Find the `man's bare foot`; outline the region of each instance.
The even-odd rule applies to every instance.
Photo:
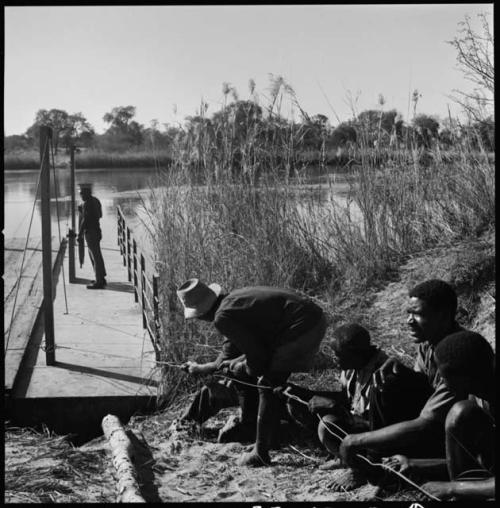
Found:
[[[252,450],[244,453],[237,462],[238,465],[242,465],[250,467],[262,467],[271,465],[271,461],[268,453],[264,454],[258,454],[253,448]]]

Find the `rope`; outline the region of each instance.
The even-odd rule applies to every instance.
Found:
[[[25,246],[23,250],[23,254],[21,262],[20,272],[16,282],[16,291],[12,311],[10,324],[4,352],[4,359],[6,355],[8,348],[14,317],[15,312],[22,273],[31,230],[32,225],[33,221],[37,198],[41,177],[42,166],[40,166],[33,204],[30,221],[27,234]],[[44,153],[47,148],[48,138],[47,138],[45,147],[44,148]]]
[[[59,244],[61,244],[61,234],[60,221],[59,206],[57,184],[57,178],[55,168],[55,160],[53,144],[51,142],[51,149],[52,165],[54,181],[54,190],[56,202],[56,207],[58,230],[59,240]],[[66,313],[64,314],[68,314],[68,307],[66,289],[66,283],[65,281],[64,266],[61,271],[62,271],[63,286],[65,303]]]
[[[372,466],[379,466],[395,474],[409,484],[431,499],[440,501],[440,499],[426,491],[404,475],[387,465],[382,463],[374,463],[366,457],[358,453],[356,457],[360,458]],[[317,413],[318,418],[325,427],[326,430],[337,439],[341,442],[347,434],[347,432],[333,422],[327,422]],[[308,406],[308,403],[304,400],[287,392],[288,388],[282,393],[286,396],[304,405]],[[330,423],[343,434],[343,437],[338,435],[329,428]]]

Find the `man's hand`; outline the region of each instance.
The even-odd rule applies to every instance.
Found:
[[[323,410],[327,410],[335,408],[335,402],[332,398],[316,395],[309,400],[308,405],[309,411],[314,414],[319,412]]]
[[[211,363],[204,364],[200,364],[192,361],[188,361],[183,364],[182,368],[187,372],[192,375],[204,375],[211,374],[215,369]]]
[[[343,464],[348,465],[352,465],[356,464],[356,460],[355,455],[357,453],[356,436],[355,434],[348,434],[342,441],[339,447],[339,456]]]
[[[243,377],[247,375],[248,375],[247,368],[246,360],[242,360],[234,364],[230,367],[230,372],[236,377]]]
[[[441,481],[432,481],[422,484],[421,488],[430,494],[442,500],[449,500],[455,497],[455,493],[453,487],[453,482]]]
[[[391,357],[384,362],[381,366],[373,375],[374,386],[378,389],[382,389],[388,377],[395,374],[398,374],[403,366],[403,365],[397,358]]]
[[[411,472],[411,468],[410,461],[407,456],[402,455],[398,454],[390,457],[385,457],[382,459],[382,463],[387,466],[390,467],[396,471],[403,474],[408,474]]]

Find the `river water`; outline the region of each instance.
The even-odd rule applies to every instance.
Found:
[[[157,170],[131,167],[131,169],[112,169],[76,170],[76,183],[93,183],[93,193],[101,201],[103,212],[101,223],[103,235],[116,235],[116,208],[120,204],[137,239],[147,241],[144,224],[148,223],[147,211],[151,189],[158,188]],[[40,193],[37,187],[39,170],[5,170],[4,175],[4,238],[26,238],[31,220],[30,237],[41,237],[41,210]],[[51,171],[51,213],[52,235],[58,237],[60,228],[62,238],[71,226],[70,170],[65,168],[55,170],[55,177]],[[325,188],[325,194],[333,192],[338,200],[345,200],[350,187],[344,176],[333,173],[313,176],[308,180],[304,190],[309,186]],[[76,197],[77,203],[80,202],[77,184]]]

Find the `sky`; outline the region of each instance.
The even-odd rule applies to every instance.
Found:
[[[4,134],[22,134],[32,124],[38,109],[63,109],[70,113],[81,112],[100,134],[108,127],[101,118],[115,106],[136,106],[136,120],[148,127],[152,120],[170,124],[182,123],[185,117],[196,114],[202,100],[209,104],[208,115],[218,110],[223,102],[222,83],[227,82],[236,88],[240,99],[250,99],[249,79],[254,79],[261,106],[266,106],[271,74],[282,77],[291,85],[302,108],[310,115],[321,113],[328,117],[333,126],[352,117],[352,112],[378,107],[379,93],[385,97],[385,109],[397,109],[405,119],[409,116],[409,97],[416,88],[421,95],[417,112],[446,117],[450,107],[453,117],[460,111],[449,97],[454,89],[471,90],[472,86],[457,67],[455,49],[447,42],[457,34],[458,23],[470,14],[474,27],[479,28],[478,13],[485,12],[493,22],[493,4],[458,4],[376,5],[120,6],[5,6]]]

